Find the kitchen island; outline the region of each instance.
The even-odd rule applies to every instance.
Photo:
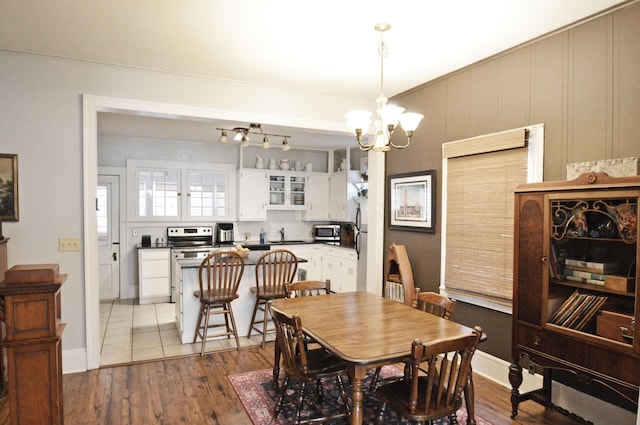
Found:
[[[173,299],[175,303],[176,313],[176,325],[182,344],[192,343],[200,305],[198,298],[192,294],[199,289],[199,280],[198,273],[202,259],[180,259],[172,258],[172,275],[174,291]],[[231,303],[239,337],[245,337],[248,332],[256,296],[250,292],[250,288],[256,285],[255,265],[262,254],[268,251],[260,250],[252,250],[244,260],[245,264],[244,271],[238,290],[238,298]],[[306,259],[298,258],[299,265],[308,261]]]

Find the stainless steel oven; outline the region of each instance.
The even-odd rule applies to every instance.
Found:
[[[214,234],[214,226],[195,226],[193,227],[171,227],[167,228],[167,241],[168,245],[171,249],[171,255],[174,260],[201,260],[207,257],[211,252],[221,249],[215,245]],[[176,302],[176,291],[174,279],[172,279],[171,286],[171,302]]]

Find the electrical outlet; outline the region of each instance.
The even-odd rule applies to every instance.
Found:
[[[136,229],[132,229],[132,235],[133,237],[137,237],[138,235],[138,230]]]
[[[81,242],[80,238],[59,238],[59,251],[80,251],[81,249]]]
[[[245,232],[244,235],[244,240],[247,241],[250,239],[251,235],[251,233],[249,232]]]

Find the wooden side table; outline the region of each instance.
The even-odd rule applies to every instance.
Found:
[[[61,320],[60,288],[68,276],[60,274],[51,282],[7,284],[4,280],[0,285],[0,315],[6,334],[0,345],[6,354],[7,383],[6,387],[9,400],[11,425],[62,425],[64,421],[63,410],[61,339],[65,325]]]

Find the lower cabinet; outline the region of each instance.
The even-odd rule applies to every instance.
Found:
[[[287,245],[286,249],[290,250],[297,257],[305,259],[307,261],[298,264],[298,271],[303,270],[307,273],[304,279],[309,280],[321,280],[321,269],[320,265],[321,259],[321,246],[316,244],[303,244],[301,245]],[[295,280],[299,280],[300,273],[299,273]]]
[[[138,253],[139,279],[139,294],[140,304],[145,304],[157,302],[169,302],[171,293],[170,258],[170,248],[139,248]]]
[[[336,292],[352,292],[357,290],[357,255],[355,249],[326,246],[321,247],[321,280],[331,279],[331,289]]]

